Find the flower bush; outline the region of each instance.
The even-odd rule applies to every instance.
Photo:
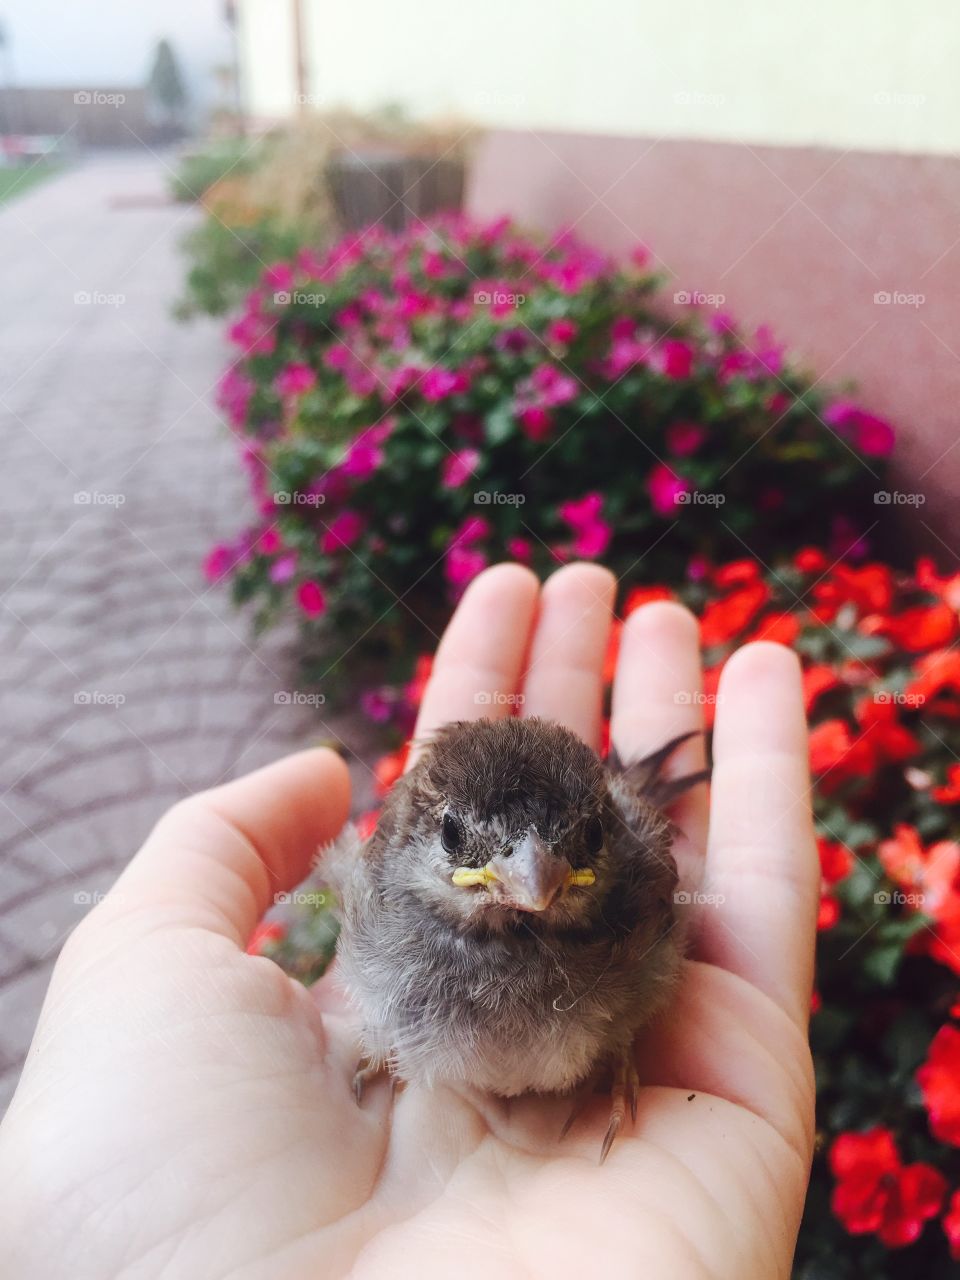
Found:
[[[240,442],[251,481],[257,519],[231,543],[214,548],[205,566],[212,581],[229,576],[238,602],[254,601],[260,625],[293,610],[310,640],[331,627],[361,638],[367,629],[402,648],[436,631],[463,586],[490,561],[507,556],[543,569],[573,556],[601,559],[617,572],[677,581],[706,554],[771,556],[806,537],[813,494],[824,537],[835,551],[860,552],[894,434],[887,423],[815,384],[791,365],[765,329],[745,338],[723,314],[683,306],[675,317],[659,302],[643,250],[623,267],[570,236],[540,243],[504,221],[480,227],[450,216],[394,236],[375,229],[342,241],[322,257],[306,250],[267,269],[229,333],[237,353],[221,383],[219,398]]]
[[[909,575],[879,563],[836,563],[821,549],[804,549],[774,573],[750,558],[703,569],[697,580],[676,591],[662,586],[636,587],[626,594],[623,616],[650,599],[678,595],[699,612],[706,664],[704,710],[711,723],[720,671],[729,652],[743,641],[763,638],[791,645],[803,659],[822,887],[812,1031],[818,1090],[817,1151],[795,1271],[799,1280],[892,1280],[956,1276],[960,1262],[960,647],[960,575],[943,578],[925,560]],[[320,972],[333,943],[329,915],[324,910],[301,914],[266,947],[300,974]],[[431,665],[422,657],[406,686],[371,690],[365,702],[370,713],[408,735]],[[405,745],[377,763],[378,786],[385,793],[404,767]],[[607,666],[612,675],[620,623],[614,629]],[[372,831],[374,812],[360,820]]]

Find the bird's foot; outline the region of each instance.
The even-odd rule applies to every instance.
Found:
[[[601,1147],[600,1164],[604,1162],[625,1121],[626,1113],[629,1108],[632,1123],[636,1121],[639,1081],[632,1051],[628,1049],[612,1063],[611,1104],[609,1121]],[[564,1138],[587,1106],[594,1088],[588,1085],[579,1091],[573,1102],[570,1112],[562,1127],[559,1138]]]
[[[636,1122],[638,1090],[638,1073],[631,1053],[623,1053],[614,1065],[614,1072],[611,1093],[611,1107],[609,1123],[602,1144],[599,1164],[604,1162],[625,1120],[626,1111],[629,1106],[632,1124]]]
[[[354,1095],[358,1106],[362,1104],[363,1096],[367,1085],[382,1077],[388,1077],[391,1082],[391,1091],[395,1093],[399,1084],[398,1078],[391,1073],[387,1062],[379,1060],[374,1060],[365,1055],[359,1059],[352,1081]]]

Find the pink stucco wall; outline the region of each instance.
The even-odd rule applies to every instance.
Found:
[[[644,239],[679,288],[726,295],[726,307],[748,327],[767,321],[802,361],[830,382],[856,379],[863,403],[892,419],[899,430],[896,485],[927,498],[902,521],[910,540],[949,564],[960,557],[960,159],[528,132],[492,132],[478,145],[469,196],[470,211],[485,217],[506,212],[547,229],[573,224],[586,237],[617,252]],[[922,295],[923,302],[876,303],[876,293]],[[811,508],[811,538],[816,536],[816,507]]]

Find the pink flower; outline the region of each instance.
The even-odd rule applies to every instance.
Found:
[[[343,510],[334,517],[325,531],[321,539],[321,550],[326,554],[332,554],[341,548],[350,548],[356,541],[364,529],[364,521],[358,513],[350,510]]]
[[[387,419],[377,425],[367,428],[358,435],[348,449],[339,469],[343,476],[359,480],[365,479],[376,471],[382,463],[384,458],[383,444],[393,427],[393,419]]]
[[[551,431],[553,424],[553,419],[547,410],[538,406],[532,406],[521,410],[518,415],[521,426],[528,437],[535,442],[543,440]]]
[[[895,442],[894,428],[886,421],[863,410],[851,401],[841,400],[828,407],[824,414],[824,421],[844,438],[851,441],[861,452],[874,457],[886,457],[892,452]]]
[[[514,537],[507,540],[506,547],[509,555],[515,560],[521,563],[528,564],[531,562],[533,554],[533,547],[531,542],[524,538],[518,537]]]
[[[648,490],[653,508],[657,514],[665,516],[676,515],[679,496],[690,491],[691,487],[690,482],[677,474],[666,464],[658,464],[652,468],[648,478]]]
[[[297,558],[295,554],[288,554],[277,559],[271,564],[268,574],[271,582],[279,585],[288,581],[293,577],[296,570]]]
[[[231,572],[237,565],[237,556],[235,550],[230,545],[220,544],[212,548],[205,558],[203,564],[203,573],[206,579],[211,582],[217,582]]]
[[[534,393],[535,402],[542,406],[553,407],[566,403],[575,398],[579,389],[578,384],[574,378],[565,374],[553,365],[541,364],[533,372],[530,379],[530,385]]]
[[[425,399],[432,402],[438,402],[455,394],[461,393],[467,389],[468,380],[463,373],[451,371],[443,368],[436,367],[430,369],[424,374],[420,383],[420,390]]]
[[[257,549],[263,554],[270,555],[276,553],[282,545],[280,536],[276,530],[277,529],[269,528],[264,530],[258,539],[257,544]]]
[[[461,486],[473,475],[480,460],[481,456],[478,450],[471,448],[466,448],[450,455],[444,461],[441,472],[443,485],[447,488],[456,488]]]
[[[316,383],[316,374],[308,365],[301,363],[291,363],[282,369],[275,382],[275,387],[279,395],[284,399],[303,394],[310,390]]]
[[[463,588],[487,566],[487,555],[477,549],[460,545],[452,545],[446,554],[445,569],[447,578],[454,587]]]
[[[705,429],[697,423],[689,422],[679,422],[671,424],[667,429],[666,436],[667,446],[670,452],[678,457],[687,456],[696,452],[707,435]]]
[[[288,263],[280,262],[266,268],[262,276],[262,282],[268,289],[276,291],[290,291],[294,283],[294,273],[292,268]]]
[[[578,333],[578,325],[573,321],[566,318],[561,318],[551,322],[547,327],[546,336],[548,343],[558,345],[567,345],[575,339]]]
[[[301,583],[297,589],[297,600],[300,608],[308,617],[313,618],[320,616],[326,609],[326,597],[319,583],[313,580],[308,580]]]
[[[690,344],[681,340],[669,339],[658,344],[651,353],[650,364],[667,378],[678,380],[689,377],[693,366],[694,350]]]
[[[242,348],[245,356],[260,354],[271,354],[276,346],[276,338],[271,326],[264,318],[257,314],[249,313],[244,315],[228,328],[228,339]]]
[[[255,383],[248,377],[237,370],[236,366],[230,366],[220,381],[217,391],[217,403],[223,408],[232,424],[237,427],[242,424],[246,418],[250,400],[255,390]]]
[[[612,526],[602,518],[603,499],[599,493],[590,493],[579,500],[562,503],[558,513],[564,521],[570,525],[574,532],[573,549],[576,555],[587,558],[594,558],[600,556],[606,551],[613,534]]]
[[[489,534],[491,527],[489,521],[479,516],[471,516],[466,519],[460,529],[452,538],[451,545],[468,546],[478,541]]]

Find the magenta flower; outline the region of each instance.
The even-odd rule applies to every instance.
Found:
[[[634,337],[620,337],[614,339],[609,356],[605,362],[604,369],[609,378],[618,379],[635,365],[645,362],[649,357],[651,349],[648,342],[639,340]]]
[[[465,391],[468,385],[468,380],[463,373],[451,371],[443,368],[436,367],[430,369],[424,374],[420,384],[420,390],[425,399],[432,402],[439,402],[455,394],[459,394]]]
[[[316,383],[316,374],[308,365],[301,363],[291,363],[280,372],[275,381],[275,387],[278,394],[284,399],[301,395],[310,390]]]
[[[380,467],[384,458],[383,443],[392,427],[392,422],[387,421],[374,427],[368,428],[359,434],[349,447],[339,469],[342,475],[357,480],[366,479]]]
[[[276,338],[271,325],[265,318],[253,313],[247,313],[228,328],[228,339],[242,348],[245,357],[260,354],[272,354],[276,345]]]
[[[682,340],[668,339],[657,345],[652,352],[650,358],[651,365],[667,378],[678,380],[689,377],[693,366],[694,350],[690,344]]]
[[[280,549],[282,544],[280,536],[276,529],[269,528],[264,530],[258,539],[257,544],[257,548],[262,554],[269,555],[276,553]]]
[[[469,546],[490,534],[491,526],[488,520],[479,516],[471,516],[466,519],[460,529],[451,540],[451,545]]]
[[[395,697],[389,687],[367,689],[361,694],[360,699],[361,708],[368,718],[377,723],[388,723],[392,717],[395,701]]]
[[[268,574],[270,581],[279,585],[290,581],[296,572],[297,559],[296,555],[291,553],[277,558],[271,565]]]
[[[301,583],[297,589],[297,600],[300,608],[308,617],[313,618],[320,616],[326,608],[326,598],[322,588],[315,580],[308,580]]]
[[[232,424],[236,426],[242,425],[246,418],[250,400],[255,390],[255,384],[252,379],[237,370],[236,366],[230,366],[220,381],[217,391],[217,403],[223,408]]]
[[[466,448],[450,455],[445,459],[441,470],[442,482],[445,488],[457,488],[464,484],[474,473],[481,459],[479,451],[472,448]]]
[[[445,573],[452,586],[463,589],[487,566],[487,555],[476,548],[459,545],[452,545],[448,550],[445,561]]]
[[[509,555],[515,560],[524,564],[528,564],[532,561],[533,553],[533,544],[528,540],[521,537],[514,537],[507,540],[506,547]]]
[[[867,412],[849,400],[834,401],[823,414],[824,421],[841,436],[851,442],[865,454],[875,457],[886,457],[892,452],[895,442],[895,429],[886,421]]]
[[[218,544],[212,548],[203,561],[203,575],[210,582],[216,582],[230,573],[236,566],[238,559],[234,548],[226,544]]]
[[[321,538],[321,550],[326,554],[333,554],[341,548],[345,549],[351,547],[358,539],[364,529],[364,521],[358,513],[350,510],[343,510],[333,518]]]
[[[603,500],[599,493],[594,492],[586,495],[581,499],[564,503],[559,507],[559,515],[574,531],[573,550],[576,555],[587,558],[595,558],[603,554],[609,545],[613,534],[612,526],[602,518]]]
[[[657,514],[665,516],[677,515],[678,501],[681,495],[689,492],[692,486],[689,481],[672,470],[668,465],[661,463],[653,467],[648,478],[648,490],[653,508]]]
[[[566,318],[561,318],[551,322],[547,327],[546,336],[548,343],[563,346],[567,345],[575,339],[578,333],[578,325],[573,321]]]
[[[553,425],[552,415],[544,408],[539,406],[533,406],[520,410],[518,419],[526,435],[535,442],[541,441],[549,435]]]
[[[541,406],[552,407],[564,404],[575,398],[579,389],[577,381],[551,364],[541,364],[533,372],[530,379],[530,386],[533,392],[535,402]]]
[[[678,422],[670,425],[666,432],[666,441],[668,450],[676,456],[681,457],[688,456],[696,452],[706,437],[706,431],[701,425],[691,422]]]
[[[278,262],[266,268],[262,276],[262,282],[269,290],[278,291],[291,291],[295,280],[293,269],[288,263]]]

